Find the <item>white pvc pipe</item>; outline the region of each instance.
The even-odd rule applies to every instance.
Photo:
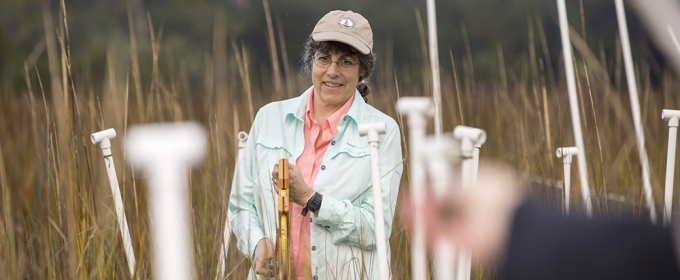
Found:
[[[564,214],[568,216],[570,212],[570,195],[571,171],[572,157],[577,156],[578,154],[578,147],[562,147],[556,149],[556,156],[563,159],[564,173],[564,184],[563,206],[563,210]]]
[[[650,213],[650,219],[653,224],[657,222],[655,202],[653,197],[650,179],[650,172],[648,158],[645,146],[644,132],[641,120],[640,107],[638,97],[637,85],[633,65],[626,19],[625,12],[622,0],[615,1],[620,34],[621,38],[622,49],[624,57],[624,65],[626,69],[626,74],[633,118],[639,154],[639,160],[642,167],[642,175],[645,197]]]
[[[570,197],[571,169],[572,157],[568,156],[563,159],[563,168],[565,176],[564,180],[564,184],[565,190],[564,188],[563,207],[564,215],[569,216],[570,212]]]
[[[454,128],[453,134],[454,138],[461,142],[461,152],[463,159],[470,159],[474,158],[475,154],[475,148],[480,148],[485,142],[487,138],[486,132],[481,129],[465,126],[459,125]],[[469,170],[474,173],[474,168]],[[464,180],[464,184],[466,183]]]
[[[434,128],[436,137],[440,139],[442,132],[442,125],[441,121],[442,117],[441,106],[441,90],[440,73],[438,51],[438,39],[436,19],[436,15],[435,0],[427,0],[428,28],[428,37],[429,49],[430,65],[432,76],[432,85],[434,105],[435,109],[434,118]]]
[[[680,110],[670,110],[664,109],[662,112],[662,119],[668,122],[669,132],[666,167],[664,209],[664,226],[667,226],[671,224],[673,199],[673,189],[675,166],[675,160],[677,140],[677,129],[679,124],[680,114]]]
[[[200,162],[207,148],[205,129],[197,123],[173,123],[169,124],[142,125],[130,128],[126,138],[127,156],[130,163],[141,168],[146,175],[148,184],[150,210],[152,225],[152,241],[155,266],[154,273],[157,279],[174,279],[183,280],[192,278],[193,251],[190,231],[191,225],[188,195],[188,171],[191,166]]]
[[[391,279],[390,275],[387,257],[387,248],[384,218],[383,197],[381,183],[380,162],[380,157],[378,149],[380,134],[386,133],[386,124],[383,122],[360,124],[358,130],[360,136],[367,136],[370,147],[371,173],[372,175],[372,188],[374,204],[375,227],[376,237],[376,244],[379,260],[379,279],[386,280]]]
[[[680,43],[677,38],[673,29],[669,24],[667,27],[667,28],[674,46],[675,46],[676,52],[677,50],[679,54],[680,52]]]
[[[231,217],[232,213],[228,207],[227,209],[227,216],[225,220],[225,224],[223,232],[223,242],[220,248],[220,252],[217,269],[216,279],[219,280],[226,278],[226,262],[229,246],[232,231],[231,224]],[[243,152],[248,138],[248,134],[241,130],[238,134],[238,151],[234,167],[234,170],[231,188],[233,189],[237,187],[238,179],[238,172],[239,164],[242,160]]]
[[[565,70],[567,81],[570,109],[575,143],[579,151],[585,151],[582,133],[575,79],[574,70],[569,32],[566,9],[564,0],[557,0],[562,43],[565,65]],[[592,204],[590,194],[586,161],[584,156],[577,157],[578,163],[578,167],[580,178],[581,191],[584,202],[585,200],[586,213],[588,217],[592,217]]]
[[[402,115],[406,115],[408,119],[409,137],[409,147],[411,183],[412,198],[415,209],[421,209],[424,200],[425,192],[424,186],[425,180],[422,157],[420,150],[423,143],[427,121],[427,117],[431,116],[433,109],[429,98],[421,97],[402,97],[397,102],[396,108]],[[427,259],[425,243],[425,232],[423,218],[420,211],[415,211],[411,243],[411,279],[427,279]]]
[[[448,156],[454,149],[453,139],[449,136],[445,135],[440,138],[435,137],[427,138],[422,148],[423,156],[427,159],[426,164],[430,180],[430,184],[433,188],[436,197],[441,198],[451,196],[450,189],[452,182],[450,177],[451,171],[452,159]],[[449,239],[443,236],[439,236],[434,257],[434,275],[436,280],[454,280],[456,273],[456,249],[454,243]]]
[[[485,142],[487,137],[484,130],[476,128],[464,126],[457,126],[454,130],[453,135],[461,144],[461,153],[463,158],[462,167],[462,182],[464,187],[474,187],[477,182],[479,155],[479,151],[481,147]],[[461,248],[458,256],[457,279],[462,280],[468,280],[471,276],[471,270],[472,260],[471,253],[465,248]]]
[[[111,146],[110,139],[114,139],[116,136],[116,131],[112,128],[91,134],[91,140],[93,144],[100,144],[102,151],[111,189],[117,216],[119,228],[123,241],[124,250],[126,255],[129,270],[131,277],[134,277],[136,262],[131,238],[125,213],[122,199],[114,163],[111,151]]]

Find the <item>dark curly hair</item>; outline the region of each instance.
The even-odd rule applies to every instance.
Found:
[[[375,65],[376,59],[375,53],[371,51],[369,54],[363,54],[354,48],[344,43],[335,41],[316,41],[310,36],[305,43],[301,59],[302,69],[302,74],[311,75],[314,56],[317,52],[330,53],[341,53],[345,54],[358,55],[360,61],[359,82],[357,85],[357,89],[365,101],[368,102],[367,96],[370,92],[370,88],[367,83],[373,71]]]

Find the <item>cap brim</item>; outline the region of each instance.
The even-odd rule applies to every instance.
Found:
[[[312,38],[316,41],[336,41],[344,43],[349,45],[353,47],[363,54],[370,54],[370,48],[363,43],[357,39],[351,36],[344,33],[331,31],[326,31],[328,32],[324,32],[316,33],[312,34]]]

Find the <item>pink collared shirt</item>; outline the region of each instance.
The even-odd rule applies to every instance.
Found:
[[[314,90],[312,89],[306,104],[304,124],[304,135],[305,143],[303,152],[297,160],[296,164],[308,186],[313,187],[314,182],[318,173],[323,157],[329,144],[339,132],[337,127],[349,110],[354,100],[354,95],[351,96],[341,108],[326,119],[320,126],[314,117],[313,110]],[[305,217],[301,216],[301,211],[305,207],[292,202],[291,207],[290,251],[291,259],[292,279],[304,279],[305,274],[311,276],[310,241],[310,234],[311,212]],[[318,146],[315,146],[315,142],[321,132],[321,140]]]

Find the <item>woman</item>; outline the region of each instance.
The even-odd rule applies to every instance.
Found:
[[[331,11],[318,22],[306,44],[302,59],[303,71],[311,75],[313,85],[300,96],[292,99],[270,103],[259,110],[250,132],[245,152],[244,162],[239,165],[239,184],[230,194],[231,225],[238,240],[238,249],[255,263],[248,278],[254,278],[253,272],[270,277],[275,269],[269,265],[271,259],[276,258],[275,249],[277,217],[276,163],[279,158],[287,158],[290,163],[290,245],[291,279],[372,279],[378,277],[376,242],[386,242],[389,254],[389,238],[402,171],[402,161],[399,128],[393,119],[367,104],[366,96],[370,90],[366,83],[374,67],[375,55],[372,51],[372,31],[367,20],[359,14],[349,11]],[[387,129],[380,139],[380,163],[385,221],[375,221],[371,183],[369,147],[366,137],[359,137],[358,124],[385,121]],[[376,240],[374,233],[375,222],[384,222],[387,235],[386,240]]]

